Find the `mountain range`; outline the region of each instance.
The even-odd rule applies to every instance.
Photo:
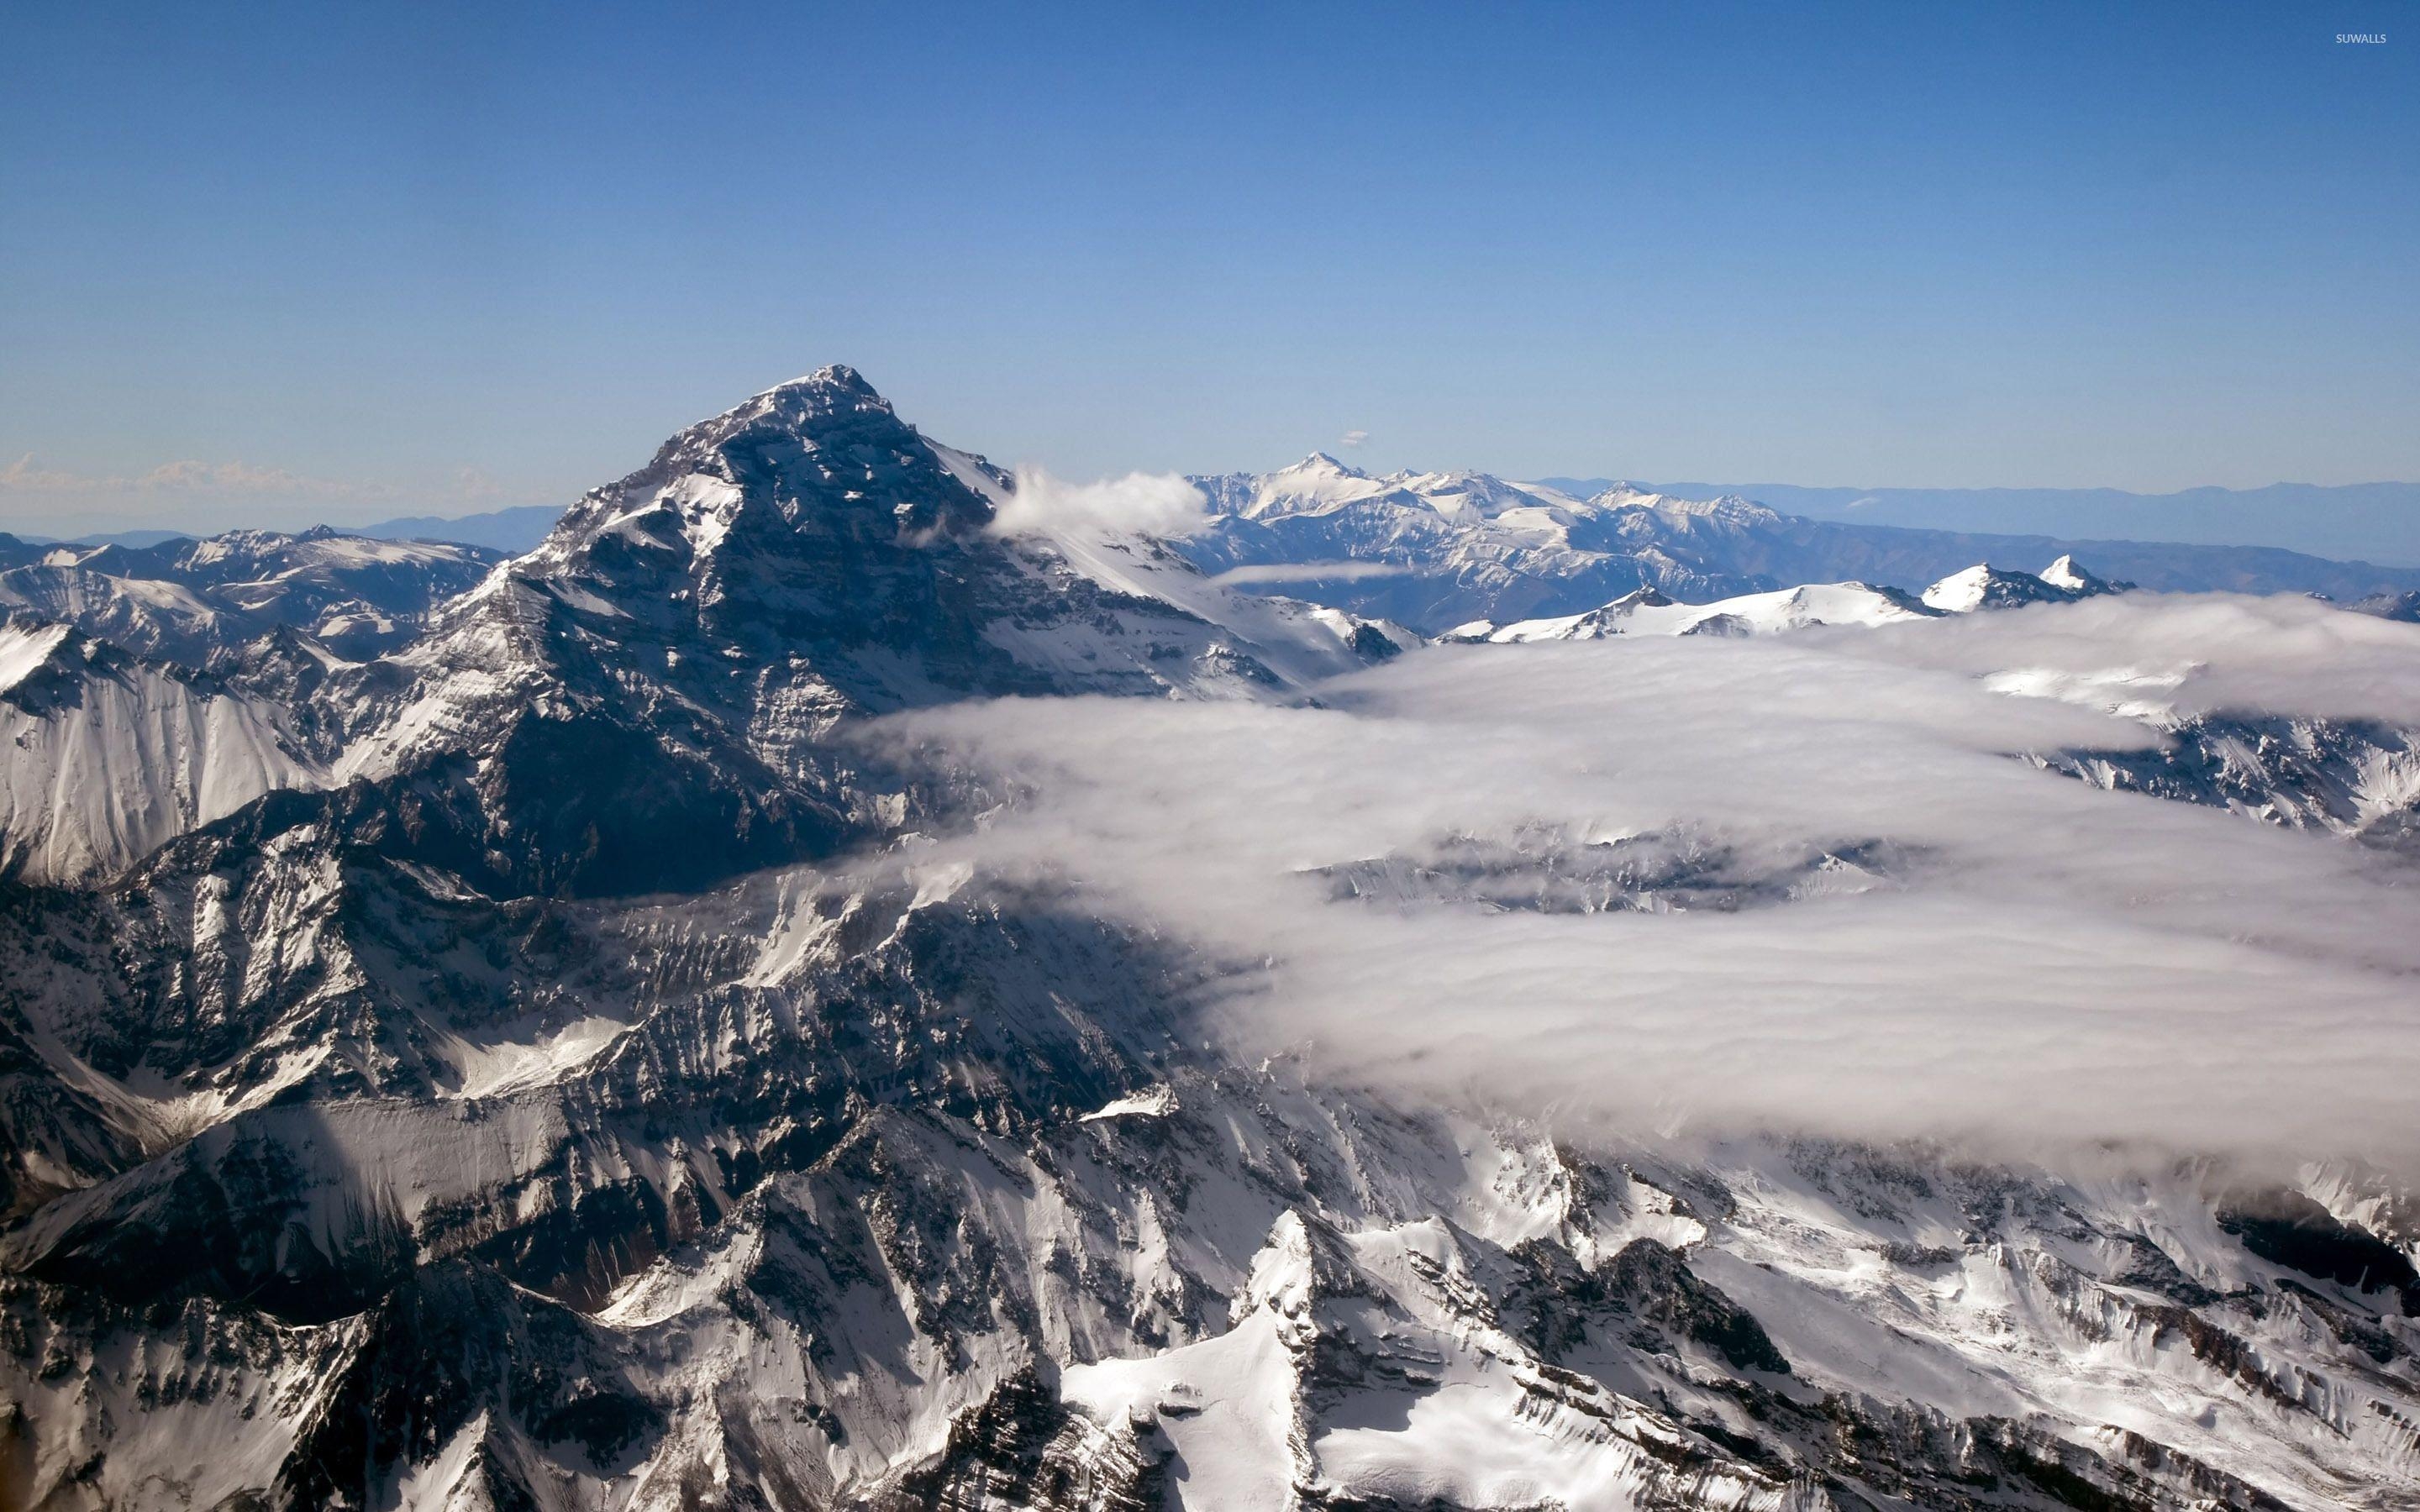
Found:
[[[1345,718],[1372,670],[1418,658],[1589,654],[1527,644],[1665,632],[1844,636],[2101,610],[2142,583],[2377,593],[2402,579],[2275,552],[2112,556],[1797,519],[1743,501],[1565,492],[1463,473],[1372,478],[1321,456],[1276,474],[1202,480],[1210,515],[1181,540],[1012,519],[1010,475],[917,432],[855,371],[828,367],[681,431],[628,476],[585,494],[520,555],[307,533],[0,557],[0,1505],[53,1508],[1714,1508],[2391,1507],[2420,1499],[2420,1206],[2394,1173],[2318,1160],[2288,1179],[2185,1160],[2096,1175],[1773,1130],[1659,1143],[1559,1128],[1537,1110],[1417,1099],[1226,1045],[1207,989],[1261,968],[1099,908],[1052,867],[986,874],[936,852],[1033,797],[917,731],[915,710],[1218,702]],[[2420,798],[2412,735],[2392,723],[2202,710],[2130,689],[2140,742],[2022,753],[2041,774],[2398,853]],[[1778,859],[1647,835],[1559,848],[1518,835],[1465,837],[1450,865],[1345,856],[1322,862],[1340,897],[1543,913],[1715,913],[1896,884],[1888,847],[1850,843]]]
[[[1357,612],[1383,615],[1430,634],[1473,619],[1505,620],[1578,613],[1641,587],[1695,601],[1847,579],[1912,593],[1979,562],[2012,567],[2076,555],[2102,570],[2158,591],[2308,592],[2344,600],[2420,587],[2420,570],[2334,562],[2270,548],[1962,533],[1820,520],[1792,516],[1736,496],[1692,500],[1618,484],[1588,496],[1473,473],[1398,473],[1373,477],[1319,453],[1284,471],[1195,479],[1211,503],[1212,522],[1183,547],[1196,563]]]
[[[2017,533],[2069,539],[2118,537],[2217,546],[2258,544],[2330,558],[2367,558],[2406,565],[2420,563],[2420,484],[2388,482],[2334,486],[2280,483],[2244,490],[2203,486],[2160,495],[2106,488],[1993,488],[1818,487],[1783,484],[1729,485],[1678,482],[1639,486],[1686,497],[1745,496],[1793,515],[1834,521],[1969,532]],[[1580,497],[1601,492],[1620,480],[1549,477],[1542,482]]]
[[[1280,539],[1230,525],[1197,548],[1202,561],[1266,571],[1336,560],[1450,579],[1472,567],[1442,563],[1459,533],[1474,535],[1466,556],[1496,561],[1469,591],[1447,592],[1434,605],[1408,583],[1350,595],[1305,578],[1288,579],[1316,601],[1375,608],[1430,630],[1448,628],[1457,613],[1575,612],[1621,590],[1622,568],[1547,561],[1535,541],[1503,536],[1486,504],[1446,532],[1417,517],[1409,530],[1354,522],[1338,540],[1309,518],[1347,503],[1328,474],[1384,485],[1351,500],[1344,516],[1371,516],[1393,489],[1420,512],[1434,500],[1494,500],[1536,519],[1596,505],[1733,505],[1732,541],[1715,548],[1697,530],[1695,573],[1644,558],[1629,584],[1714,594],[1768,591],[1798,581],[1854,579],[1911,591],[1976,561],[2012,564],[2079,552],[2150,587],[2175,591],[2304,592],[2347,600],[2420,589],[2420,567],[2346,560],[2368,551],[2420,563],[2420,540],[2398,533],[2420,516],[2420,485],[2384,484],[2321,488],[2284,484],[2252,491],[2208,488],[2155,497],[2111,490],[1947,490],[1809,488],[1796,486],[1635,485],[1612,479],[1550,478],[1524,484],[1475,473],[1400,473],[1373,481],[1325,454],[1276,473],[1206,475],[1190,480],[1215,501],[1266,495],[1257,516]],[[537,546],[563,513],[554,505],[527,505],[460,517],[412,516],[355,527],[348,533],[384,541],[456,544],[511,556]],[[152,530],[72,544],[150,547],[185,538]],[[1672,533],[1633,526],[1616,555]],[[1522,601],[1479,607],[1478,599],[1501,591]],[[1736,507],[1749,501],[1773,517],[1749,517]],[[1292,490],[1300,495],[1291,506],[1266,502]]]

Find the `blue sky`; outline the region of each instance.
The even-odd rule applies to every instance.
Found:
[[[1363,464],[1845,485],[2180,486],[2420,478],[2420,38],[2412,3],[1958,7],[1488,6],[100,7],[22,0],[0,13],[0,528],[347,518],[559,501],[637,465],[669,430],[826,361],[856,364],[934,436],[1065,474],[1269,467],[1364,430]],[[2387,32],[2386,46],[2339,45],[2338,32]]]

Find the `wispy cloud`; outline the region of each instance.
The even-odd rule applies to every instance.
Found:
[[[361,486],[308,478],[284,469],[259,466],[239,461],[217,463],[184,460],[161,465],[134,480],[134,486],[145,490],[217,491],[286,495],[307,493],[352,493]]]
[[[1963,1140],[1993,1151],[2071,1152],[2103,1144],[2280,1158],[2356,1153],[2420,1170],[2409,1090],[2420,1077],[2420,892],[2364,848],[2178,802],[2102,791],[2009,758],[2012,751],[2152,746],[2156,730],[2061,697],[2011,697],[1985,680],[2012,668],[2081,671],[2080,687],[2149,668],[2180,707],[2213,702],[2311,713],[2420,714],[2420,632],[2297,600],[2133,599],[1763,641],[1625,640],[1522,648],[1435,648],[1322,690],[1321,708],[1081,700],[954,707],[886,723],[884,737],[937,745],[1032,788],[1033,798],[946,846],[998,874],[1077,883],[1094,903],[1254,966],[1233,977],[1218,1020],[1246,1050],[1302,1049],[1329,1072],[1408,1091],[1608,1123]],[[1806,857],[1877,844],[1904,862],[1871,889],[1724,911],[1569,915],[1446,903],[1338,901],[1330,869],[1373,858],[1432,858],[1466,836],[1514,852],[1548,833],[1582,847],[1671,833],[1709,835],[1745,856]]]
[[[101,480],[71,472],[42,468],[29,452],[0,471],[0,492],[68,493],[88,491]]]
[[[1352,429],[1344,433],[1340,439],[1339,444],[1346,448],[1358,448],[1366,443],[1370,433],[1363,429]]]
[[[503,486],[479,469],[464,467],[456,473],[456,497],[464,502],[489,502],[514,496],[511,491]]]

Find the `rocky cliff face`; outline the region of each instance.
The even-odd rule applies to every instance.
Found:
[[[995,471],[920,437],[853,373],[832,368],[692,428],[440,612],[423,640],[366,662],[268,646],[231,676],[322,780],[286,780],[76,885],[0,884],[0,1504],[42,1507],[879,1508],[2395,1506],[2420,1493],[2420,1401],[2406,1198],[2376,1172],[2312,1168],[2288,1191],[2200,1166],[2102,1181],[1779,1136],[1689,1148],[1583,1139],[1501,1108],[1415,1105],[1221,1050],[1202,989],[1253,968],[1097,916],[1054,882],[937,863],[922,839],[1017,796],[850,738],[866,714],[980,696],[1307,697],[1315,679],[1398,649],[1393,632],[1221,594],[1154,545],[1002,537]],[[1338,872],[1344,889],[1460,888],[1500,903],[1544,865],[1537,907],[1740,906],[1720,857],[1679,840],[1575,869],[1521,835],[1436,865],[1377,860]],[[1801,871],[1887,872],[1888,856],[1809,856]]]

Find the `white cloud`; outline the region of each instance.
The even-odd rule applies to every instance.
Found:
[[[1242,586],[1265,583],[1297,583],[1347,581],[1404,576],[1412,570],[1407,564],[1342,560],[1291,563],[1250,564],[1231,568],[1215,576],[1212,580],[1223,586]]]
[[[455,476],[454,497],[465,502],[489,502],[512,497],[512,493],[480,469],[466,466],[458,470]]]
[[[1207,501],[1197,488],[1180,475],[1134,472],[1124,477],[1085,484],[1065,483],[1037,469],[1019,469],[1012,494],[997,510],[993,530],[1001,534],[1071,534],[1094,539],[1138,533],[1172,537],[1189,534],[1207,520]]]
[[[1352,429],[1344,433],[1340,439],[1340,445],[1348,448],[1358,448],[1366,443],[1370,433],[1364,429]]]
[[[2223,709],[2277,710],[2343,718],[2376,717],[2420,725],[2420,635],[2413,626],[2340,610],[2297,595],[2169,595],[2133,593],[2088,599],[2072,607],[1962,616],[1932,624],[1932,634],[1889,636],[1845,642],[1843,649],[1908,665],[1979,674],[2023,671],[2047,675],[2063,697],[2096,707],[2149,700],[2187,716]],[[2132,674],[2136,683],[2094,680],[2111,673]]]
[[[118,480],[104,480],[39,466],[32,453],[22,455],[5,470],[0,470],[0,492],[62,493],[86,491],[102,483],[117,484]]]
[[[1517,648],[1435,648],[1323,689],[1317,708],[1093,700],[965,705],[886,721],[884,736],[938,744],[1032,787],[1032,798],[944,847],[1012,877],[1074,880],[1096,905],[1176,932],[1227,960],[1269,963],[1232,978],[1217,1021],[1247,1052],[1302,1048],[1328,1072],[1413,1092],[1620,1124],[1963,1139],[1995,1151],[2070,1152],[2102,1142],[2278,1158],[2350,1152],[2420,1170],[2410,1088],[2420,1084],[2420,894],[2372,852],[2195,806],[2098,790],[2008,758],[2010,751],[2149,745],[2148,727],[2061,700],[1993,693],[1978,674],[2023,666],[2103,672],[2158,663],[2169,699],[2308,712],[2420,712],[2420,632],[2293,600],[2135,599],[1766,640],[1626,640]],[[1682,827],[1770,860],[1883,841],[1904,859],[1888,887],[1726,912],[1574,915],[1337,900],[1314,869],[1383,856],[1435,856],[1450,837],[1616,839]]]
[[[134,486],[145,489],[229,491],[279,494],[344,490],[346,486],[305,478],[283,469],[260,467],[241,462],[208,463],[193,459],[163,464],[134,480]]]

